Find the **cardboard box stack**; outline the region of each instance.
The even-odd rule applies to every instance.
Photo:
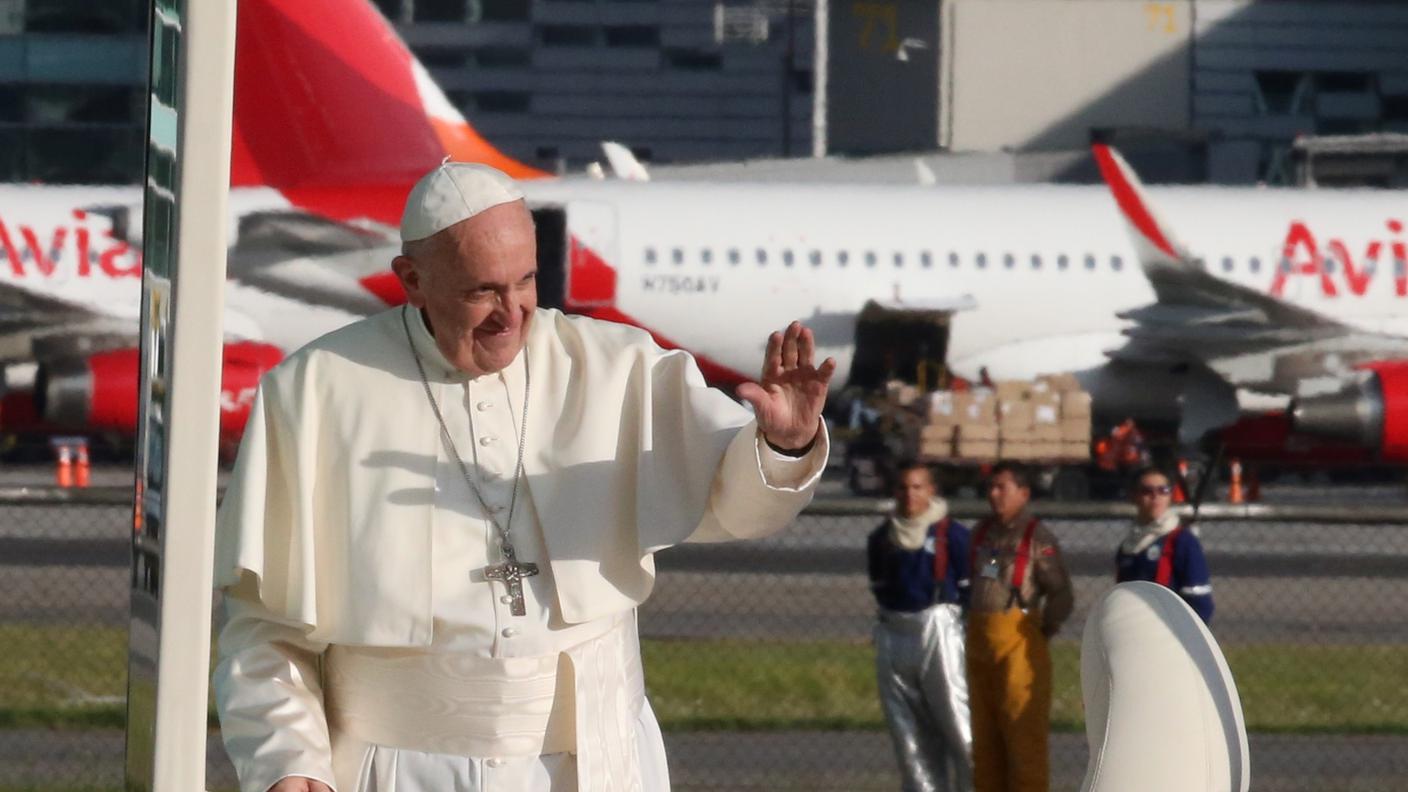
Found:
[[[1064,374],[1040,377],[1032,382],[1012,382],[998,383],[997,390],[1001,399],[999,410],[1001,418],[999,456],[1019,460],[1083,460],[1089,458],[1090,427],[1090,396],[1082,391],[1073,375]]]
[[[1032,381],[1001,381],[992,388],[977,388],[967,391],[940,391],[919,396],[908,386],[891,385],[887,390],[890,403],[903,408],[906,419],[902,428],[908,450],[929,461],[990,462],[1002,458],[1021,460],[1082,460],[1090,458],[1090,398],[1070,375],[1055,375]]]

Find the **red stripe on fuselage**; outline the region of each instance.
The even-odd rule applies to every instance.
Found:
[[[1160,250],[1174,258],[1179,257],[1172,245],[1163,234],[1148,208],[1144,204],[1135,188],[1124,175],[1108,146],[1096,143],[1092,148],[1098,166],[1102,176],[1111,190],[1120,209],[1141,234]]]
[[[568,292],[566,296],[567,307],[575,310],[614,305],[616,297],[617,274],[614,268],[601,256],[573,235],[569,240],[569,263]]]

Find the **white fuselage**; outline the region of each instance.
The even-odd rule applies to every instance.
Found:
[[[567,206],[570,231],[617,271],[614,307],[648,328],[743,374],[758,367],[766,335],[796,317],[814,326],[825,353],[837,356],[844,372],[852,349],[847,324],[868,300],[915,304],[956,304],[970,297],[972,306],[953,317],[948,358],[957,373],[973,377],[981,366],[999,378],[1091,369],[1123,343],[1121,312],[1154,302],[1154,294],[1140,267],[1128,229],[1107,188],[1091,186],[927,187],[557,181],[527,185],[530,204]],[[1408,283],[1393,263],[1408,237],[1392,225],[1408,214],[1395,192],[1268,190],[1192,187],[1150,190],[1152,200],[1168,224],[1184,235],[1179,241],[1217,275],[1367,329],[1408,335]],[[1326,256],[1343,248],[1352,257],[1352,270]],[[1289,272],[1276,271],[1288,251]]]

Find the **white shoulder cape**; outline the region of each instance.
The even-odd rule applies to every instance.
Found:
[[[306,625],[309,639],[377,646],[423,646],[431,644],[431,531],[436,467],[446,456],[402,327],[399,309],[392,309],[326,335],[295,353],[263,378],[220,513],[216,536],[215,583],[224,588],[248,579],[272,614]],[[533,319],[527,344],[532,385],[524,473],[544,530],[562,618],[573,624],[633,608],[647,598],[654,583],[653,551],[681,542],[749,537],[780,530],[807,504],[814,481],[796,489],[767,486],[761,471],[756,428],[747,411],[720,392],[707,387],[690,355],[661,349],[638,329],[540,309]]]

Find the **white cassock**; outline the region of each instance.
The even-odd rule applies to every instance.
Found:
[[[688,354],[662,351],[641,331],[539,309],[523,354],[502,372],[472,379],[449,366],[414,310],[408,322],[451,436],[495,517],[504,522],[511,505],[526,373],[531,375],[524,470],[509,531],[519,559],[540,569],[522,585],[527,615],[512,616],[507,586],[484,578],[484,567],[500,562],[494,528],[443,442],[407,346],[399,308],[326,336],[297,353],[264,379],[222,510],[217,538],[216,583],[225,588],[227,615],[214,684],[225,744],[245,792],[261,792],[286,775],[316,777],[340,792],[631,790],[662,792],[670,788],[662,738],[644,692],[634,614],[654,583],[653,552],[674,543],[760,536],[784,528],[808,500],[829,452],[825,433],[801,460],[781,456],[766,448],[747,412],[721,393],[707,388]]]

